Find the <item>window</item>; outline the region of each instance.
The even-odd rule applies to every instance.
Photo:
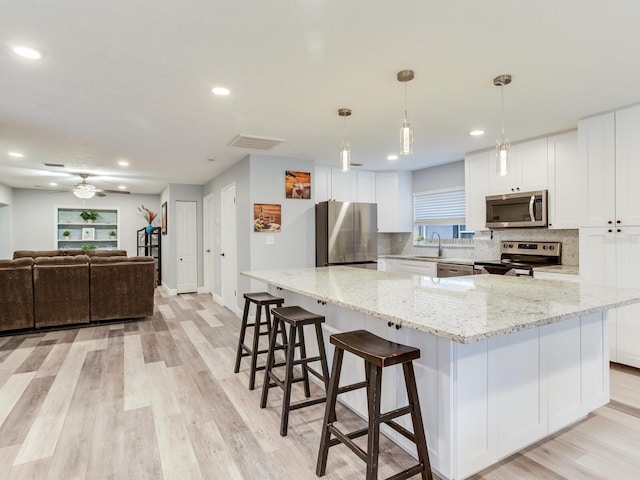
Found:
[[[474,232],[468,232],[465,228],[465,189],[448,189],[424,193],[414,194],[413,201],[414,232],[416,239],[429,239],[434,233],[438,233],[442,239],[472,238]]]

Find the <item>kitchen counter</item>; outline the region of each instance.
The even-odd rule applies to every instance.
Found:
[[[393,273],[338,267],[326,267],[291,270],[243,272],[246,276],[295,292],[460,343],[470,343],[616,307],[640,302],[640,291],[609,288],[584,284],[495,275],[481,275],[447,278],[434,278],[404,273]]]
[[[432,469],[443,479],[462,480],[541,439],[579,420],[609,401],[609,361],[607,309],[640,302],[640,291],[615,289],[563,281],[490,275],[438,278],[401,272],[393,273],[341,267],[325,267],[287,270],[243,272],[246,276],[266,283],[270,292],[285,299],[285,305],[298,305],[325,317],[323,325],[325,348],[330,361],[333,352],[329,335],[350,330],[365,329],[386,339],[419,348],[421,353],[414,363]],[[382,410],[389,411],[404,407],[407,401],[401,393],[402,370],[391,366],[383,377]],[[344,355],[342,372],[348,384],[364,380],[363,361],[352,355]],[[367,418],[366,394],[359,390],[342,394],[341,401],[358,414]],[[415,454],[414,445],[392,429],[382,429],[386,435],[410,453]]]
[[[579,267],[576,265],[551,265],[553,266],[538,267],[534,267],[534,276],[536,272],[554,273],[568,275],[579,275]]]

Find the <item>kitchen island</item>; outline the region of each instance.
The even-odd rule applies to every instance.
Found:
[[[414,363],[432,466],[439,475],[449,479],[463,479],[495,463],[508,455],[577,421],[609,400],[609,367],[606,310],[640,301],[640,292],[591,286],[582,284],[493,275],[482,275],[441,279],[403,273],[389,273],[343,267],[327,267],[242,273],[267,285],[271,292],[285,298],[285,304],[296,304],[326,317],[325,340],[329,357],[334,350],[328,344],[330,334],[363,328],[390,340],[421,348],[421,358]],[[405,403],[402,372],[397,368],[388,368],[383,375],[383,410],[390,410]],[[364,379],[363,362],[345,357],[342,382],[349,383]],[[366,400],[363,390],[342,395],[341,400],[362,416],[366,416]],[[390,429],[385,431],[388,436],[413,454],[413,445]]]

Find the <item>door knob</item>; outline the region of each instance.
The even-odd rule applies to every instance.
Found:
[[[207,248],[206,253],[210,253],[210,251],[212,250],[208,249]]]
[[[220,253],[220,256],[224,257],[226,255],[224,253]]]

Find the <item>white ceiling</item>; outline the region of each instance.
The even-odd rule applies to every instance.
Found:
[[[491,82],[498,74],[511,73],[514,82],[505,88],[506,135],[514,141],[576,127],[579,118],[640,101],[640,2],[636,0],[446,0],[276,0],[144,0],[126,1],[38,0],[28,1],[0,0],[0,182],[12,187],[30,188],[53,181],[68,187],[80,180],[68,172],[88,172],[101,175],[92,182],[105,189],[124,184],[134,193],[159,193],[167,183],[204,184],[249,153],[297,157],[335,166],[345,123],[336,111],[342,106],[354,110],[345,127],[352,146],[352,160],[367,169],[417,169],[463,158],[466,152],[494,146],[500,127],[500,89]],[[416,78],[407,85],[409,117],[415,128],[415,155],[390,163],[385,156],[398,150],[399,129],[404,109],[404,86],[395,79],[397,71],[413,68]],[[228,144],[238,133],[286,139],[270,151],[234,148]],[[31,62],[12,53],[15,45],[28,45],[42,51],[43,59]],[[215,84],[231,88],[229,97],[215,97],[210,91]],[[486,136],[474,139],[467,133],[474,128],[484,128]],[[10,149],[24,152],[22,160],[7,156]],[[44,167],[43,162],[64,163],[65,169]],[[127,169],[116,165],[121,158],[131,162]]]

